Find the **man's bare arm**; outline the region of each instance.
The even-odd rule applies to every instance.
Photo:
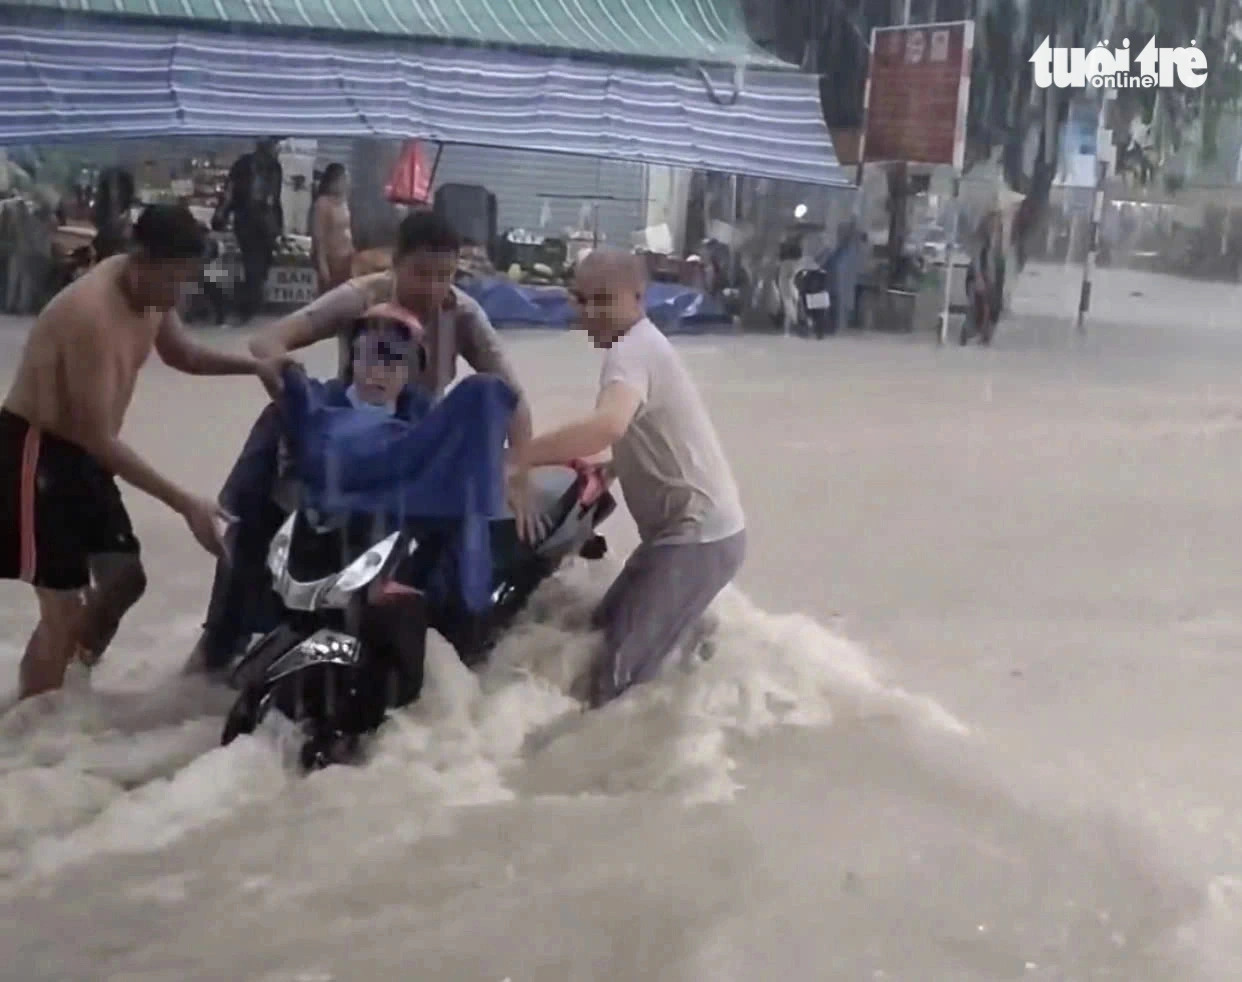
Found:
[[[332,290],[309,305],[261,330],[252,339],[249,346],[251,353],[258,359],[277,358],[333,337],[351,321],[361,316],[370,305],[368,301],[369,295],[364,281],[351,281]]]
[[[200,376],[255,375],[258,370],[258,360],[252,356],[224,352],[199,343],[192,338],[175,311],[169,311],[161,323],[155,344],[157,354],[169,367],[187,374]]]
[[[62,395],[69,402],[62,415],[67,431],[64,435],[84,448],[102,467],[181,514],[190,508],[193,496],[159,473],[112,432],[112,421],[119,384],[114,358],[99,326],[92,321],[84,321],[73,335],[73,355],[64,359],[65,386]]]
[[[563,463],[570,460],[596,457],[608,450],[624,435],[642,404],[642,395],[631,385],[618,381],[607,385],[600,394],[595,411],[587,417],[554,430],[530,441],[521,462],[526,468]]]
[[[511,420],[508,436],[511,449],[515,457],[521,458],[533,435],[533,415],[523,389],[505,352],[498,333],[483,311],[468,308],[458,316],[459,348],[463,357],[475,371],[499,376],[518,394],[519,400]]]

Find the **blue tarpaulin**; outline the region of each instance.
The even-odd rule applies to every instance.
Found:
[[[568,328],[575,318],[567,290],[559,287],[521,286],[503,278],[479,278],[467,282],[460,287],[481,305],[493,324],[505,327],[523,326],[553,328]],[[648,317],[667,334],[699,333],[729,327],[733,323],[718,301],[700,291],[676,284],[654,283],[648,287],[646,301]]]

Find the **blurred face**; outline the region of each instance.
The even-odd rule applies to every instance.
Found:
[[[326,182],[323,186],[324,193],[345,197],[348,195],[348,178],[346,173],[342,171],[337,174]]]
[[[608,347],[644,316],[642,289],[604,264],[596,264],[583,262],[576,275],[571,295],[579,322],[598,347]]]
[[[392,405],[410,379],[410,368],[416,347],[406,333],[398,328],[379,327],[362,332],[353,341],[353,383],[360,398],[373,405]]]
[[[199,259],[187,260],[154,260],[139,255],[131,257],[127,272],[128,285],[134,302],[146,309],[165,311],[175,308],[185,286],[199,283],[203,273],[203,261]]]
[[[395,285],[395,300],[399,305],[415,312],[429,325],[436,323],[433,316],[445,302],[449,296],[458,264],[457,252],[442,253],[419,250],[400,258],[394,265]]]

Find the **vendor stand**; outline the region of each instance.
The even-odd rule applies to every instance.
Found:
[[[89,269],[93,261],[93,244],[96,234],[95,226],[82,223],[74,223],[59,226],[52,236],[51,245],[53,272],[53,285],[58,289],[71,282]]]
[[[317,296],[317,279],[310,257],[310,237],[291,235],[282,237],[278,241],[264,291],[264,310],[270,312],[286,312],[310,303]],[[210,232],[212,258],[205,270],[205,279],[215,296],[210,298],[217,320],[221,321],[223,312],[230,308],[234,292],[243,274],[241,253],[233,232],[228,230]],[[202,312],[196,308],[190,315],[191,319],[198,319]]]
[[[151,21],[117,24],[112,6],[91,0],[81,13],[43,12],[30,7],[0,11],[7,32],[0,39],[0,83],[32,92],[31,108],[15,118],[0,118],[0,145],[104,135],[252,137],[291,132],[309,138],[375,137],[563,153],[844,188],[854,183],[837,163],[820,105],[819,82],[753,46],[740,20],[708,42],[697,27],[681,36],[681,26],[706,0],[665,21],[652,12],[671,41],[655,50],[635,34],[612,34],[599,24],[587,58],[535,42],[530,50],[481,43],[504,39],[460,37],[451,31],[436,39],[412,38],[406,22],[345,34],[331,21],[256,33],[242,25],[186,24],[183,8],[156,3]],[[300,248],[295,256],[281,255],[269,299],[292,304],[314,295],[313,274]],[[567,236],[569,265],[599,239]],[[555,263],[533,262],[527,274],[557,281]],[[280,35],[281,58],[271,59],[272,32]],[[102,108],[96,94],[102,84],[114,93]],[[569,129],[558,122],[568,117],[580,122]],[[249,112],[236,112],[242,99]]]
[[[285,236],[279,241],[265,288],[264,297],[265,307],[284,309],[301,307],[313,301],[317,294],[317,276],[312,263],[310,254],[311,240],[306,236]]]

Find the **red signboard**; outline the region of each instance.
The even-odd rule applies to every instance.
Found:
[[[973,21],[874,29],[872,33],[872,46],[866,100],[866,115],[862,159],[866,162],[902,162],[962,166],[974,30]]]

